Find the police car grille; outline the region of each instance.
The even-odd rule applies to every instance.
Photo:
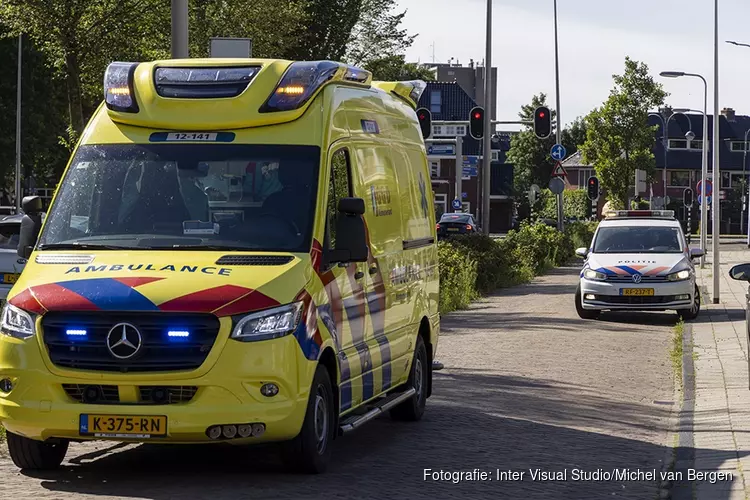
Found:
[[[660,282],[664,282],[667,281],[665,276],[642,276],[641,279],[640,284]],[[614,276],[606,278],[608,282],[620,282],[633,283],[632,276]]]
[[[116,372],[143,372],[184,371],[197,369],[204,362],[216,339],[219,329],[219,319],[210,314],[171,313],[70,312],[69,312],[49,312],[42,317],[43,337],[51,362],[60,367],[84,370]],[[141,349],[129,359],[119,359],[112,355],[107,346],[107,337],[110,329],[118,323],[130,323],[138,329],[142,338]],[[188,338],[171,338],[166,334],[170,330],[188,330]],[[65,332],[70,329],[85,330],[87,335],[69,335]]]
[[[635,305],[644,304],[642,305],[651,304],[649,305],[667,303],[675,301],[675,296],[671,295],[665,296],[615,296],[597,295],[595,300],[612,304]]]

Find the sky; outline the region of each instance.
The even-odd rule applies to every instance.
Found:
[[[662,71],[682,71],[704,75],[708,83],[708,112],[713,113],[714,63],[714,1],[708,0],[558,0],[558,22],[560,77],[560,115],[566,124],[603,103],[612,87],[612,75],[623,73],[625,56],[647,63],[651,73],[670,94],[666,101],[671,107],[703,110],[703,83],[697,78],[668,79],[657,76]],[[555,103],[554,37],[553,0],[493,0],[492,62],[498,69],[498,120],[515,120],[522,104],[527,104],[535,93],[544,92],[553,108]],[[407,61],[433,62],[443,62],[455,57],[464,66],[471,59],[481,62],[485,57],[486,0],[397,0],[400,10],[407,10],[403,26],[418,38],[407,52]],[[738,114],[750,114],[750,49],[724,43],[731,40],[750,44],[750,0],[719,0],[719,110],[725,107],[734,108]]]

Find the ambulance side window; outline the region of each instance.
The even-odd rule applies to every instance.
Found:
[[[349,152],[345,149],[340,149],[335,152],[331,158],[331,173],[329,183],[326,232],[326,248],[331,250],[335,248],[336,236],[336,223],[338,203],[340,199],[352,196],[349,165]]]

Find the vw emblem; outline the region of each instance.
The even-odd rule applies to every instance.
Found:
[[[130,323],[118,323],[109,330],[106,340],[107,348],[114,358],[123,360],[131,358],[139,352],[142,344],[142,337],[138,329]]]
[[[637,273],[632,275],[632,281],[637,284],[638,283],[640,283],[642,279],[642,275]]]

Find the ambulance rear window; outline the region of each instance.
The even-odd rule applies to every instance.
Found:
[[[310,244],[318,178],[319,148],[310,146],[187,144],[171,144],[86,145],[79,148],[64,178],[40,239],[40,250],[68,244],[104,244],[120,247],[155,248],[192,248],[209,247],[243,250],[307,252]]]

